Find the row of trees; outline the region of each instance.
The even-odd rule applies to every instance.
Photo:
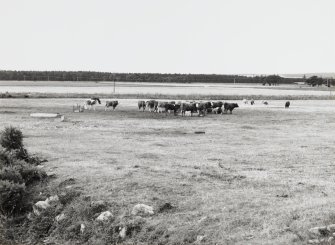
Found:
[[[302,80],[300,79],[296,79],[282,78],[279,76],[274,75],[270,76],[255,76],[255,77],[235,75],[200,74],[172,74],[150,73],[114,73],[102,72],[80,71],[7,71],[0,71],[0,80],[37,81],[118,81],[141,82],[171,82],[192,83],[196,82],[221,83],[260,83],[272,85],[275,85],[279,83],[292,83]]]
[[[254,76],[228,75],[206,74],[172,74],[150,73],[116,73],[102,72],[80,71],[10,71],[0,70],[0,80],[35,81],[118,81],[141,82],[159,82],[166,83],[170,82],[189,83],[194,83],[198,82],[205,83],[260,83],[264,85],[274,86],[279,84],[286,83],[286,84],[298,82],[306,82],[306,84],[313,86],[319,86],[323,84],[331,86],[335,86],[333,78],[328,80],[315,76],[308,78],[284,78],[277,75],[261,76]]]

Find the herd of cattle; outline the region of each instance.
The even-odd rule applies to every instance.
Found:
[[[237,103],[217,102],[198,102],[194,101],[190,102],[177,102],[173,101],[167,102],[152,100],[147,101],[139,100],[138,103],[138,109],[144,111],[147,109],[149,112],[168,113],[174,113],[174,116],[181,112],[181,116],[185,116],[188,112],[192,117],[195,112],[199,116],[203,116],[208,113],[219,114],[227,114],[229,110],[231,115],[234,109],[239,107]],[[86,109],[95,109],[94,105],[102,103],[99,98],[94,97],[86,101],[84,107]],[[116,99],[113,101],[106,101],[105,107],[105,111],[109,108],[115,109],[119,103]],[[250,100],[243,99],[242,103],[254,105],[255,104],[254,100]],[[291,102],[287,101],[285,104],[285,108],[289,108]],[[262,101],[262,104],[268,105],[268,101]]]

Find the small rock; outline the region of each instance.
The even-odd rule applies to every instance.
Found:
[[[106,221],[112,218],[113,216],[111,212],[109,211],[104,211],[106,212],[102,212],[96,219],[98,221]]]
[[[31,221],[33,220],[33,213],[30,212],[27,216],[27,219]]]
[[[332,243],[334,241],[334,237],[329,237],[328,239],[328,243]]]
[[[86,226],[83,224],[81,224],[80,227],[80,233],[83,234],[85,230]]]
[[[324,236],[328,233],[327,228],[328,227],[325,226],[321,227],[316,227],[309,229],[309,232],[312,236],[313,237],[315,238],[319,236]]]
[[[334,236],[335,238],[335,232],[331,234],[333,235],[331,236]]]
[[[56,203],[59,202],[59,199],[57,195],[47,198],[45,201],[40,201],[36,203],[33,207],[33,212],[38,216],[40,215],[42,211],[50,207],[51,205]]]
[[[312,240],[308,240],[308,244],[319,244],[319,240],[318,239],[314,239]]]
[[[195,243],[201,243],[201,241],[203,241],[205,237],[204,235],[198,235],[196,240]]]
[[[332,233],[334,233],[335,231],[335,224],[332,224],[327,226],[327,230]]]
[[[124,227],[120,230],[119,235],[123,240],[126,236],[126,227]]]
[[[132,215],[133,215],[137,216],[135,215],[144,216],[152,215],[154,214],[153,207],[143,204],[138,204],[136,205],[135,205],[132,211]]]
[[[65,214],[63,213],[58,215],[55,217],[55,219],[58,223],[59,222],[65,219]]]
[[[174,206],[167,202],[168,203],[166,203],[162,205],[158,208],[158,212],[164,212],[170,210],[174,208]]]

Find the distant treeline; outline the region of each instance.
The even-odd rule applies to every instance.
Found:
[[[205,74],[171,74],[149,73],[116,73],[102,72],[80,71],[8,71],[4,70],[0,72],[0,80],[35,81],[107,81],[152,82],[160,82],[165,83],[169,82],[188,83],[235,83],[257,83],[272,84],[302,82],[305,80],[298,78],[283,78],[275,75],[267,76],[253,76],[255,77],[236,75],[227,75]]]

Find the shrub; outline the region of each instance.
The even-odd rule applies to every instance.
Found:
[[[4,149],[0,149],[0,169],[5,166],[10,164],[10,160],[8,154]]]
[[[23,143],[22,141],[23,137],[22,132],[14,127],[10,126],[11,127],[6,127],[3,131],[0,138],[0,143],[5,149],[10,150],[14,150],[23,148]]]
[[[16,166],[15,167],[16,171],[19,172],[26,185],[27,186],[28,186],[36,182],[46,179],[47,175],[45,171],[41,170],[34,166],[29,164],[22,161],[21,163]]]
[[[8,181],[9,180],[0,180],[0,212],[4,215],[10,215],[20,213],[24,206],[25,206],[23,202],[24,196],[26,193],[26,189],[24,184],[20,184]]]
[[[12,167],[8,166],[1,169],[0,170],[0,180],[7,180],[11,182],[16,183],[22,184],[23,182],[23,180],[21,174],[17,171],[15,171]]]

